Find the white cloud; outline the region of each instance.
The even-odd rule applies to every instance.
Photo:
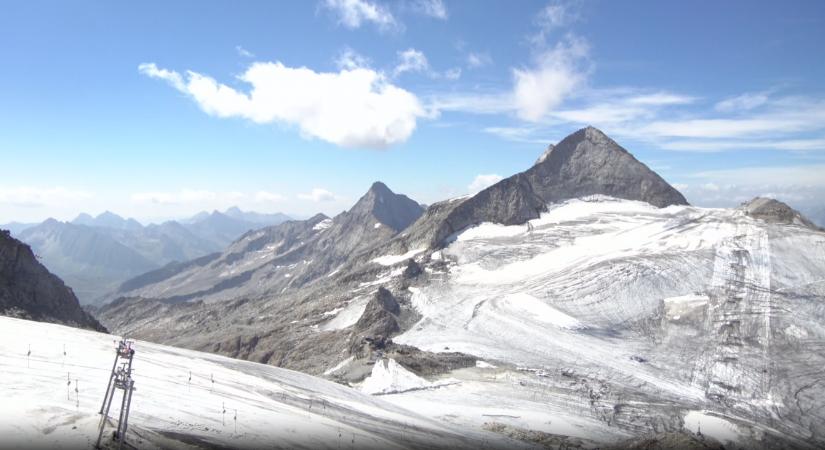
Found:
[[[368,58],[358,53],[350,48],[345,48],[338,57],[335,62],[337,67],[341,69],[351,70],[361,68],[370,68],[370,62]]]
[[[480,191],[502,180],[504,178],[497,174],[481,174],[476,176],[472,182],[468,186],[468,191],[471,193],[475,193]]]
[[[445,71],[443,75],[445,79],[450,80],[457,80],[461,77],[462,71],[460,68],[453,68],[446,71]]]
[[[139,72],[151,78],[161,79],[167,81],[171,85],[181,91],[186,91],[186,86],[181,75],[177,72],[159,68],[153,63],[143,63],[138,66]]]
[[[551,30],[562,27],[577,19],[577,14],[572,11],[570,7],[570,2],[565,2],[554,0],[547,4],[537,15],[536,20],[539,26],[545,30]]]
[[[467,56],[466,60],[468,68],[478,68],[492,64],[492,57],[487,53],[482,53],[470,52]]]
[[[308,193],[304,193],[298,194],[298,198],[303,200],[307,200],[315,202],[322,202],[333,201],[337,199],[336,195],[329,191],[321,188],[314,188]]]
[[[758,149],[798,151],[825,151],[825,138],[813,138],[811,139],[760,140],[762,141],[748,140],[713,140],[691,139],[680,139],[662,143],[659,147],[669,150],[686,151],[709,152],[716,152],[728,150],[751,150]]]
[[[422,52],[413,48],[408,49],[403,51],[399,51],[397,54],[399,61],[393,72],[395,76],[397,76],[405,72],[428,72],[430,68],[427,58]]]
[[[316,72],[305,67],[293,68],[276,63],[255,63],[237,78],[251,85],[249,93],[241,92],[210,77],[191,71],[187,72],[186,80],[176,72],[157,68],[153,63],[140,65],[139,70],[148,76],[166,80],[174,87],[192,97],[206,113],[219,117],[241,117],[260,124],[277,123],[296,125],[305,136],[318,138],[343,147],[371,148],[382,149],[406,141],[415,129],[417,119],[428,115],[415,95],[390,83],[381,73],[365,68],[344,69],[339,72]]]
[[[285,200],[285,197],[283,195],[266,191],[257,191],[254,197],[256,202],[262,203],[275,202],[280,202]]]
[[[538,122],[543,120],[549,112],[558,106],[577,88],[583,85],[587,75],[582,66],[587,59],[589,52],[588,44],[581,39],[570,36],[563,41],[558,42],[555,47],[542,52],[537,56],[535,67],[527,69],[514,69],[513,73],[514,79],[513,97],[518,116],[527,121]]]
[[[730,169],[702,171],[690,176],[694,178],[712,181],[723,180],[722,183],[726,184],[750,186],[757,185],[790,186],[808,186],[825,187],[825,164],[809,164],[811,165],[775,167],[746,167]]]
[[[825,164],[814,164],[806,166],[762,167],[746,167],[705,171],[689,175],[687,179],[694,180],[689,184],[681,184],[678,188],[693,205],[711,207],[733,207],[757,197],[768,197],[783,201],[803,212],[814,212],[821,215],[824,211],[822,201],[825,196],[825,178],[820,175],[825,172]],[[817,217],[821,220],[825,219],[825,215]]]
[[[442,0],[416,0],[413,4],[413,9],[420,13],[437,19],[446,20],[448,17],[448,12],[446,6]]]
[[[627,103],[638,105],[660,106],[667,105],[681,105],[693,103],[696,99],[693,97],[665,92],[656,92],[658,93],[644,94],[625,99]]]
[[[255,56],[254,54],[242,47],[242,46],[239,45],[235,47],[238,54],[239,55],[245,58],[254,58]]]
[[[7,204],[15,206],[33,207],[50,206],[60,206],[65,202],[69,202],[88,199],[93,197],[93,194],[87,191],[70,189],[58,186],[45,188],[41,187],[20,186],[16,187],[0,187],[0,204]]]
[[[388,29],[397,25],[395,18],[386,7],[364,0],[324,0],[323,5],[337,15],[338,23],[348,28],[353,29],[358,28],[363,24],[369,22],[375,24],[381,29]]]
[[[522,127],[487,127],[483,129],[483,131],[509,141],[524,143],[532,143],[546,145],[552,141],[551,139],[540,137],[542,131],[532,126],[524,126]]]
[[[562,110],[552,113],[552,116],[569,122],[574,122],[580,124],[601,124],[626,122],[643,116],[649,114],[648,110],[642,107],[629,105],[621,103],[613,103],[611,104],[600,104],[592,105],[579,109],[574,109]]]
[[[747,111],[760,106],[768,102],[768,93],[764,92],[757,93],[747,93],[734,97],[728,98],[717,103],[714,108],[718,111],[724,112]]]
[[[192,204],[218,202],[231,202],[239,200],[245,197],[244,193],[236,192],[216,192],[205,190],[184,189],[176,192],[141,192],[132,194],[131,200],[136,203],[145,203],[159,205],[171,205]]]
[[[546,45],[547,37],[554,31],[564,27],[579,19],[578,7],[578,3],[574,1],[569,1],[553,0],[538,12],[534,20],[539,29],[537,33],[528,38],[533,45],[540,47]]]

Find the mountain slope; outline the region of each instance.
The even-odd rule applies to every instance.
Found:
[[[0,231],[0,314],[40,321],[59,323],[102,331],[106,331],[92,316],[82,310],[72,291],[56,276],[51,273],[37,261],[30,248],[16,239],[12,238],[4,231]]]
[[[106,232],[102,232],[97,228],[60,222],[50,219],[37,226],[27,229],[20,234],[19,238],[30,246],[40,257],[44,265],[63,279],[73,288],[83,303],[89,303],[103,292],[114,287],[120,281],[153,269],[158,266],[135,250],[124,245]]]
[[[548,204],[591,195],[605,195],[617,198],[643,201],[658,207],[687,204],[684,196],[597,128],[587,127],[568,136],[556,145],[549,146],[532,167],[499,182],[470,197],[454,199],[431,205],[423,216],[400,238],[391,244],[396,250],[435,247],[441,246],[453,234],[478,223],[489,222],[511,225],[538,218]]]
[[[521,431],[523,436],[542,436],[557,446],[602,447],[651,433],[693,431],[718,439],[728,448],[817,448],[825,444],[825,386],[818,380],[825,357],[825,235],[785,205],[759,201],[734,209],[709,209],[686,206],[683,197],[597,131],[585,129],[556,145],[533,167],[472,196],[437,203],[405,230],[364,243],[377,196],[366,195],[350,212],[316,225],[327,228],[289,251],[296,266],[250,272],[246,290],[220,299],[199,294],[177,303],[167,298],[121,298],[100,316],[110,327],[143,338],[319,374],[380,393],[391,402],[439,411],[436,418],[474,428]],[[621,173],[603,173],[606,164],[630,168]],[[254,253],[240,252],[236,261],[252,264]],[[340,255],[339,264],[325,264],[327,254]],[[313,282],[289,285],[309,273]],[[593,189],[631,198],[615,198]],[[569,180],[581,181],[579,192]]]
[[[183,270],[168,273],[166,279],[158,280],[151,284],[126,282],[128,290],[120,289],[111,296],[141,297],[179,301],[194,299],[211,301],[232,299],[250,295],[254,296],[300,288],[330,273],[352,256],[390,239],[420,216],[424,208],[407,197],[394,193],[382,183],[376,181],[349,211],[344,212],[332,219],[319,214],[305,221],[289,221],[278,225],[247,233],[224,250],[221,255],[208,263],[192,265]]]
[[[504,436],[489,432],[462,429],[328,381],[297,372],[206,354],[137,341],[133,365],[135,385],[126,438],[128,444],[141,448],[237,448],[246,449],[279,447],[301,449],[422,449],[531,448]],[[0,407],[0,416],[15,420],[0,420],[3,445],[14,448],[93,448],[98,435],[99,411],[114,353],[113,336],[9,318],[0,318],[0,356],[4,369],[0,375],[5,400]],[[107,425],[103,446],[110,446],[115,424]],[[119,411],[118,396],[109,413],[116,421]],[[32,349],[28,360],[25,355],[26,344]]]

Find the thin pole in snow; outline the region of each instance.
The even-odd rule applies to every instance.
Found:
[[[70,374],[71,373],[67,372],[67,400],[70,401],[70,387],[71,383]]]
[[[65,364],[65,359],[67,354],[66,349],[65,343],[63,346],[63,359],[61,365],[62,366],[66,365]]]
[[[190,370],[189,372],[188,385],[188,389],[191,394],[191,383],[192,375]]]
[[[76,407],[79,411],[79,386],[78,379],[75,379],[75,384],[76,402]]]
[[[234,419],[233,417],[234,423],[234,433],[237,434],[237,409],[235,409],[234,412]]]
[[[210,374],[210,379],[211,383],[210,394],[213,391],[214,387],[214,374]]]
[[[222,402],[222,426],[225,426],[225,415],[226,411],[225,406],[225,402]]]
[[[29,343],[28,347],[27,358],[27,368],[30,368],[30,363],[29,361],[31,353],[31,346]]]

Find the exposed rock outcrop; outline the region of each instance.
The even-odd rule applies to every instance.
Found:
[[[4,230],[0,230],[0,314],[8,316],[45,322],[57,323],[104,332],[107,330],[93,317],[81,308],[73,292],[58,278],[37,261],[30,247],[13,238]]]

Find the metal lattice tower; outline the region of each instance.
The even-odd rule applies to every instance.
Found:
[[[103,415],[99,428],[99,435],[95,447],[99,448],[107,421],[111,404],[118,389],[123,392],[117,430],[114,435],[114,440],[119,443],[121,449],[125,441],[128,423],[129,410],[134,389],[134,381],[131,377],[133,356],[135,352],[131,341],[121,340],[118,344],[112,370],[102,405],[99,413]]]

